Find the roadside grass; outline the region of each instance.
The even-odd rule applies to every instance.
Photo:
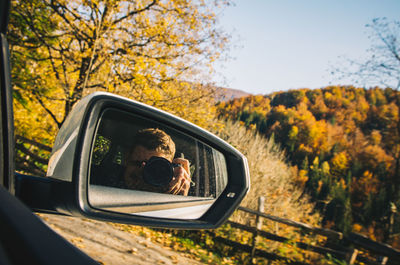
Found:
[[[152,242],[160,244],[166,249],[175,251],[187,258],[199,261],[204,264],[236,265],[241,264],[269,264],[273,265],[284,264],[290,264],[290,262],[304,262],[308,264],[329,264],[334,265],[338,264],[343,265],[337,260],[332,258],[320,256],[312,253],[308,253],[301,249],[297,248],[295,242],[287,242],[277,247],[273,246],[270,241],[262,241],[257,244],[257,248],[265,249],[288,259],[287,261],[269,261],[263,258],[257,257],[251,259],[250,254],[242,251],[238,251],[225,244],[214,241],[212,235],[221,236],[243,244],[251,245],[251,233],[239,232],[228,225],[224,225],[217,229],[212,231],[203,230],[197,231],[162,229],[153,229],[137,226],[111,223],[112,225],[124,231],[143,237]]]
[[[200,231],[171,230],[169,229],[152,229],[144,227],[113,223],[109,223],[121,230],[143,237],[152,242],[161,244],[165,248],[179,252],[182,256],[199,261],[205,264],[224,264],[222,265],[240,264],[236,257],[228,257],[223,253],[214,248],[214,243],[211,237],[204,230]]]

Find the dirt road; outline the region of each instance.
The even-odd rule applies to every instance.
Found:
[[[152,242],[145,238],[128,232],[122,231],[108,223],[99,221],[56,215],[40,214],[41,219],[50,226],[54,230],[101,264],[109,265],[142,264],[191,264],[200,265],[200,262],[184,257],[179,253],[175,252],[160,245]]]

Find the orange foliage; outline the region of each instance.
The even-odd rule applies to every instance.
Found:
[[[400,159],[400,118],[399,101],[400,92],[388,88],[384,90],[379,88],[366,89],[349,86],[332,86],[321,89],[310,90],[306,89],[279,92],[263,96],[252,96],[234,100],[226,104],[220,111],[224,116],[242,120],[246,125],[246,116],[237,116],[243,111],[247,111],[249,115],[255,112],[263,117],[263,133],[268,137],[272,136],[286,150],[289,159],[296,167],[302,169],[297,171],[300,186],[311,187],[313,196],[325,196],[322,200],[333,200],[332,196],[337,196],[342,201],[351,198],[351,206],[352,215],[356,222],[350,229],[363,232],[371,237],[375,236],[379,229],[384,229],[385,225],[383,221],[387,217],[384,208],[392,201],[394,195],[385,189],[389,185],[394,185],[396,159]],[[330,220],[325,220],[326,225],[334,227]],[[377,216],[364,216],[369,208],[369,214],[373,213]],[[375,211],[376,206],[382,207],[382,211]],[[359,227],[364,224],[364,229]]]
[[[358,178],[353,178],[352,189],[353,187],[353,193],[359,194],[357,195],[361,197],[363,197],[362,201],[365,201],[367,195],[371,193],[376,194],[380,188],[380,184],[378,178],[371,172],[367,170],[363,174],[363,175]]]

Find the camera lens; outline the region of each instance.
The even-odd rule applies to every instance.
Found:
[[[173,177],[173,167],[171,163],[166,159],[162,157],[151,157],[146,164],[144,168],[143,175],[144,181],[148,184],[158,187],[165,187],[169,184]]]

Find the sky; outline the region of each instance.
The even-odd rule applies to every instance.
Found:
[[[236,47],[228,50],[229,60],[215,64],[217,73],[213,79],[217,85],[240,90],[254,94],[268,94],[272,92],[303,88],[319,88],[331,85],[347,85],[351,84],[349,80],[337,80],[331,73],[334,67],[343,62],[344,58],[361,60],[367,56],[366,50],[371,46],[367,24],[371,23],[373,18],[386,17],[390,20],[400,20],[400,0],[233,0],[234,4],[223,11],[220,16],[220,27],[233,36],[231,44]]]

